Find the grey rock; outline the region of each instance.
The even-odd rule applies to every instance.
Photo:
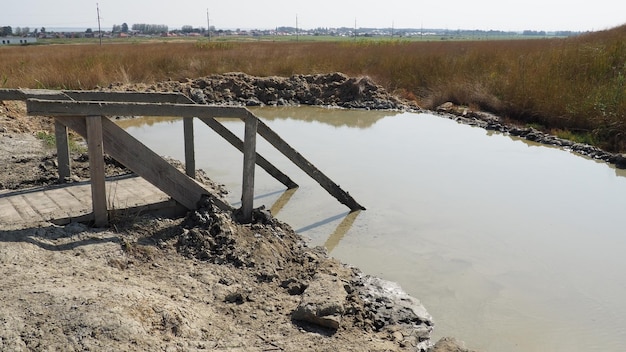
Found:
[[[326,274],[319,273],[315,275],[302,295],[301,302],[292,315],[292,319],[306,322],[328,328],[334,329],[338,329],[343,315],[345,311],[344,305],[346,300],[347,293],[344,288],[344,283],[338,278],[334,276]]]
[[[418,351],[425,351],[432,346],[430,336],[434,327],[434,323],[431,316],[419,300],[409,295],[396,283],[378,278],[365,275],[359,275],[353,285],[368,310],[375,329],[380,330],[389,329],[394,339],[402,337],[402,345],[412,346]]]

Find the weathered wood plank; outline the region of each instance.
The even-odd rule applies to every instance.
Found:
[[[200,201],[203,195],[211,195],[209,191],[170,164],[110,120],[105,118],[102,122],[103,129],[104,151],[114,158],[170,196],[188,209],[196,209],[198,201]],[[59,121],[85,137],[86,127],[83,119],[70,117],[56,117]],[[215,197],[211,197],[215,204],[223,210],[232,210],[232,207]]]
[[[89,161],[90,177],[92,196],[92,202],[94,217],[94,223],[96,227],[104,227],[108,222],[108,217],[106,191],[104,162],[103,145],[103,135],[102,122],[103,118],[100,116],[87,116],[85,119]]]
[[[55,100],[27,99],[27,110],[29,115],[60,116],[87,116],[92,115],[115,116],[168,116],[191,117],[220,117],[245,118],[250,111],[242,107],[231,107],[211,106],[195,104],[146,103],[108,102],[86,101],[69,101]]]
[[[0,100],[25,100],[29,98],[35,98],[53,100],[64,100],[69,99],[63,92],[58,90],[38,89],[0,89]]]
[[[122,102],[164,103],[181,103],[190,101],[182,93],[158,92],[114,92],[92,91],[68,90],[61,91],[71,99],[79,101],[99,101]]]
[[[185,166],[186,174],[190,177],[195,179],[196,175],[195,153],[194,146],[194,139],[193,118],[185,117],[187,118],[183,118],[184,140],[185,162]]]
[[[59,90],[37,89],[0,89],[0,100],[25,100],[31,98],[37,99],[60,100],[100,101],[125,102],[167,103],[187,103],[192,102],[186,96],[180,93],[168,92],[112,92],[100,91],[78,90]]]
[[[0,101],[22,100],[26,100],[26,97],[23,91],[19,89],[0,89]]]
[[[57,152],[57,156],[59,179],[61,182],[65,182],[71,175],[71,165],[69,145],[68,138],[68,131],[66,126],[59,122],[55,120],[55,139]]]
[[[365,207],[356,202],[350,194],[341,189],[339,186],[324,174],[305,158],[285,141],[275,132],[259,119],[257,129],[258,133],[312,178],[320,184],[324,189],[341,203],[345,205],[352,211],[361,210],[365,210]]]
[[[252,217],[254,194],[254,189],[255,167],[256,163],[255,159],[256,153],[256,140],[258,120],[255,116],[249,115],[245,120],[244,144],[243,161],[242,201],[241,214],[242,212],[242,220],[244,223],[248,223],[252,221]]]
[[[243,153],[244,149],[244,142],[223,125],[213,118],[198,118],[236,148]],[[269,174],[284,185],[289,189],[297,188],[298,184],[296,183],[288,176],[282,172],[261,155],[258,152],[255,157],[256,159],[256,163]]]

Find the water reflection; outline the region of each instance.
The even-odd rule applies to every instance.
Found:
[[[275,216],[280,213],[280,212],[289,201],[295,193],[297,190],[297,188],[292,188],[284,191],[279,198],[275,201],[270,209],[270,213],[274,216]]]
[[[324,244],[324,246],[329,252],[333,251],[350,229],[353,225],[356,219],[361,212],[362,211],[359,210],[348,213],[332,234],[329,236]]]
[[[167,123],[172,125],[177,123],[183,118],[179,117],[173,117],[155,116],[150,117],[130,118],[113,119],[116,124],[121,127],[125,129],[133,127],[148,127],[160,124]]]
[[[280,119],[289,119],[308,122],[318,122],[337,127],[369,128],[385,117],[390,117],[399,114],[399,112],[390,111],[362,110],[347,110],[335,108],[325,108],[306,106],[300,107],[290,107],[260,108],[249,107],[249,110],[259,117],[269,121]]]

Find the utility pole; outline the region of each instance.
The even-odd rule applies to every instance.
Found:
[[[207,22],[208,38],[209,43],[211,40],[211,35],[210,22],[209,11],[207,7]]]
[[[299,37],[298,22],[298,16],[296,13],[296,39],[297,43],[299,41]]]
[[[98,27],[99,43],[101,47],[102,45],[102,38],[101,25],[100,18],[99,5],[97,2],[97,13]]]

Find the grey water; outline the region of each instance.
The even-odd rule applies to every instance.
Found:
[[[255,185],[255,206],[266,205],[277,218],[290,224],[313,245],[326,245],[331,255],[370,274],[400,283],[407,292],[420,299],[436,321],[434,337],[453,336],[465,342],[467,347],[483,351],[616,351],[626,349],[626,236],[624,214],[626,207],[626,173],[609,165],[572,154],[564,150],[538,145],[427,113],[405,113],[300,107],[250,109],[291,145],[368,209],[353,214],[265,141],[257,137],[257,151],[300,185],[299,189],[286,191],[284,186],[257,167]],[[196,164],[214,180],[229,187],[231,204],[238,206],[241,195],[242,154],[198,120],[195,124]],[[184,160],[182,120],[174,118],[144,118],[119,122],[127,131],[160,154]],[[219,120],[237,135],[244,136],[242,121]]]

